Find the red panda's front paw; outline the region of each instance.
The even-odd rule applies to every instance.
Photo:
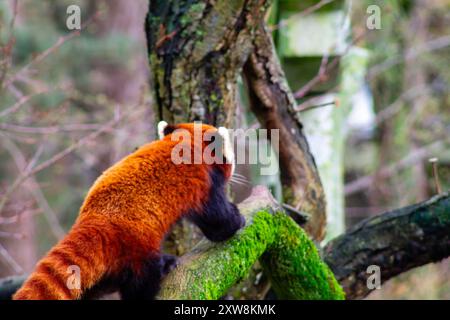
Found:
[[[243,228],[245,226],[246,222],[246,221],[243,215],[240,214],[241,224],[240,223],[240,228]]]
[[[232,210],[231,210],[233,214],[232,215],[234,220],[238,222],[236,223],[239,225],[238,229],[240,229],[245,226],[246,222],[245,218],[244,217],[239,211],[239,210],[235,204],[234,203],[230,203]]]

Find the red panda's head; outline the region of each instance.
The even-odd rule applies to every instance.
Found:
[[[210,165],[217,166],[223,171],[226,178],[228,179],[233,175],[235,166],[235,158],[232,144],[228,130],[224,127],[215,128],[216,127],[198,122],[192,123],[186,123],[171,125],[164,121],[160,121],[158,125],[158,133],[160,139],[168,139],[174,141],[179,141],[186,144],[186,139],[189,139],[189,144],[198,150],[201,150],[201,160],[202,162]]]

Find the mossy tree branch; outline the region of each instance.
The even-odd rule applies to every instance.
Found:
[[[249,198],[239,205],[240,212],[247,218],[247,226],[230,240],[219,244],[215,244],[205,240],[201,241],[192,251],[181,258],[179,266],[169,274],[163,283],[162,289],[159,295],[159,299],[217,299],[224,295],[232,285],[245,277],[255,261],[261,257],[261,262],[267,274],[272,280],[274,290],[279,298],[288,299],[344,299],[344,294],[329,268],[322,261],[314,244],[297,224],[283,212],[273,200],[268,190],[263,187],[256,187]]]
[[[367,267],[371,265],[380,266],[381,278],[383,282],[399,274],[416,267],[442,260],[450,255],[450,196],[448,192],[421,203],[389,212],[366,220],[356,225],[345,234],[331,241],[324,249],[324,260],[330,267],[346,292],[348,299],[364,298],[370,291],[366,285],[368,276]]]

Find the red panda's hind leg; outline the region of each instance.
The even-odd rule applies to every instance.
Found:
[[[176,256],[162,254],[158,254],[148,258],[142,266],[140,272],[136,273],[130,269],[124,272],[120,287],[120,295],[123,300],[153,300],[158,292],[159,292],[162,279],[176,266]]]

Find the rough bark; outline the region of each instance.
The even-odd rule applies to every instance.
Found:
[[[401,273],[416,267],[432,262],[436,262],[450,255],[450,193],[445,193],[418,204],[392,211],[366,220],[355,226],[345,234],[331,241],[324,249],[324,261],[330,266],[339,282],[343,287],[349,299],[362,298],[371,292],[367,286],[367,266],[376,265],[380,267],[381,277],[383,282]]]
[[[244,74],[247,82],[252,110],[257,116],[262,126],[267,129],[279,129],[280,146],[278,150],[284,201],[293,206],[311,215],[311,218],[304,229],[316,240],[322,240],[325,234],[326,218],[326,206],[324,194],[315,162],[304,134],[299,114],[296,110],[296,102],[286,80],[275,51],[271,36],[266,27],[264,21],[261,21],[257,28],[253,42],[254,50],[244,66]]]
[[[329,269],[321,260],[315,246],[305,233],[294,221],[281,211],[280,207],[274,202],[268,190],[263,187],[256,187],[250,198],[239,205],[240,212],[245,215],[247,220],[247,226],[229,241],[220,244],[216,244],[203,240],[189,253],[181,258],[179,266],[169,274],[163,283],[163,288],[159,295],[159,299],[217,299],[226,294],[227,290],[238,281],[244,278],[256,260],[262,256],[261,263],[272,281],[274,290],[278,298],[289,299],[344,299],[344,293]]]
[[[175,123],[198,120],[211,124],[232,127],[236,103],[237,79],[243,65],[252,49],[252,40],[255,27],[264,17],[270,1],[266,0],[170,0],[166,1],[150,1],[148,15],[146,21],[146,29],[149,57],[153,79],[153,85],[157,102],[157,113],[161,119]]]

